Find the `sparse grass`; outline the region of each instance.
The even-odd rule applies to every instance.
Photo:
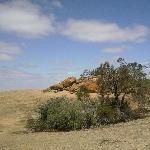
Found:
[[[0,149],[20,150],[36,150],[48,149],[53,150],[67,150],[71,149],[74,150],[78,149],[85,150],[95,149],[93,150],[106,149],[139,149],[146,150],[150,149],[150,139],[149,141],[150,133],[150,128],[149,124],[150,120],[150,116],[142,119],[134,120],[130,122],[126,123],[121,123],[111,126],[100,128],[77,131],[67,132],[55,132],[49,133],[45,132],[33,133],[29,133],[24,129],[25,121],[26,117],[33,112],[34,109],[37,104],[46,102],[48,98],[56,96],[60,96],[68,94],[69,98],[75,96],[68,93],[54,93],[42,94],[40,90],[26,90],[28,91],[2,92],[0,94]],[[115,143],[113,141],[117,141],[117,144]],[[21,108],[24,107],[24,109]]]

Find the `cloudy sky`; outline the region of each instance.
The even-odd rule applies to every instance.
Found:
[[[136,61],[143,63],[150,61],[150,0],[41,0],[0,0],[0,90],[20,89],[45,88],[69,76],[79,76],[84,69],[93,68],[97,66],[103,61],[108,60],[113,63],[119,57],[123,57],[129,61]]]

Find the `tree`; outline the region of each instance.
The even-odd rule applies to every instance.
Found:
[[[134,97],[138,98],[143,99],[146,93],[144,91],[143,92],[146,78],[146,73],[144,73],[144,66],[136,62],[130,63],[125,62],[125,60],[121,58],[120,58],[116,61],[118,62],[120,66],[117,68],[116,69],[116,74],[118,74],[118,79],[114,79],[118,82],[117,85],[117,91],[114,91],[118,93],[118,95],[123,94],[121,103],[125,102],[124,101],[124,99],[127,94],[131,94]]]
[[[145,96],[146,88],[145,83],[144,85],[146,78],[146,73],[144,73],[144,66],[135,62],[131,63],[127,63],[123,58],[120,58],[116,61],[120,64],[119,65],[118,67],[115,67],[107,62],[104,62],[106,63],[100,65],[100,67],[96,68],[97,69],[91,71],[91,75],[95,75],[98,76],[99,74],[99,78],[97,83],[99,87],[99,93],[102,97],[103,99],[105,95],[109,96],[111,94],[113,94],[115,98],[114,104],[117,105],[121,106],[124,102],[125,97],[128,93],[129,94],[135,97],[139,97],[141,99]],[[121,97],[121,100],[119,100],[119,97]]]
[[[87,69],[86,68],[80,76],[82,78],[86,78],[91,75],[91,74],[90,70]]]

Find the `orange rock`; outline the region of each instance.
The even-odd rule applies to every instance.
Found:
[[[64,88],[72,86],[75,82],[76,84],[76,78],[74,77],[68,77],[68,78],[61,82],[60,84],[63,85]]]
[[[96,83],[91,81],[88,81],[83,84],[87,87],[87,89],[90,91],[88,92],[95,93],[98,91],[98,87]]]
[[[90,77],[82,79],[81,78],[77,79],[74,77],[69,77],[63,81],[58,84],[53,85],[48,88],[49,89],[47,89],[43,91],[48,91],[53,90],[62,91],[64,90],[69,91],[74,93],[78,90],[81,85],[85,85],[91,94],[92,93],[97,93],[98,89],[97,82],[97,78],[93,76]]]

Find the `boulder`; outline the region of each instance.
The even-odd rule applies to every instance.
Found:
[[[61,82],[61,83],[65,89],[66,88],[72,86],[75,82],[76,84],[76,78],[74,77],[70,77],[68,78]]]
[[[56,84],[54,85],[49,87],[50,90],[62,91],[63,89],[63,85],[59,83],[60,84]]]
[[[98,87],[96,83],[97,81],[97,77],[93,76],[91,76],[86,78],[80,79],[82,78],[77,79],[74,77],[70,77],[66,79],[58,84],[53,85],[51,86],[47,89],[44,91],[61,91],[65,90],[70,92],[73,93],[77,92],[77,91],[81,85],[85,85],[89,91],[89,92],[94,93],[96,93],[98,91]]]
[[[74,92],[74,93],[78,91],[76,90],[78,90],[80,86],[84,85],[89,91],[91,93],[96,93],[98,91],[98,87],[96,83],[91,81],[87,81],[85,82],[84,82],[77,84],[76,83],[71,86],[69,90],[70,92]]]
[[[82,83],[83,81],[83,79],[77,79],[76,82],[76,84]]]
[[[73,93],[77,91],[79,87],[79,84],[74,83],[71,87],[70,86],[69,92],[73,92]]]
[[[97,82],[88,81],[84,83],[83,83],[87,89],[88,89],[90,93],[96,93],[98,91],[98,87],[96,83]]]

